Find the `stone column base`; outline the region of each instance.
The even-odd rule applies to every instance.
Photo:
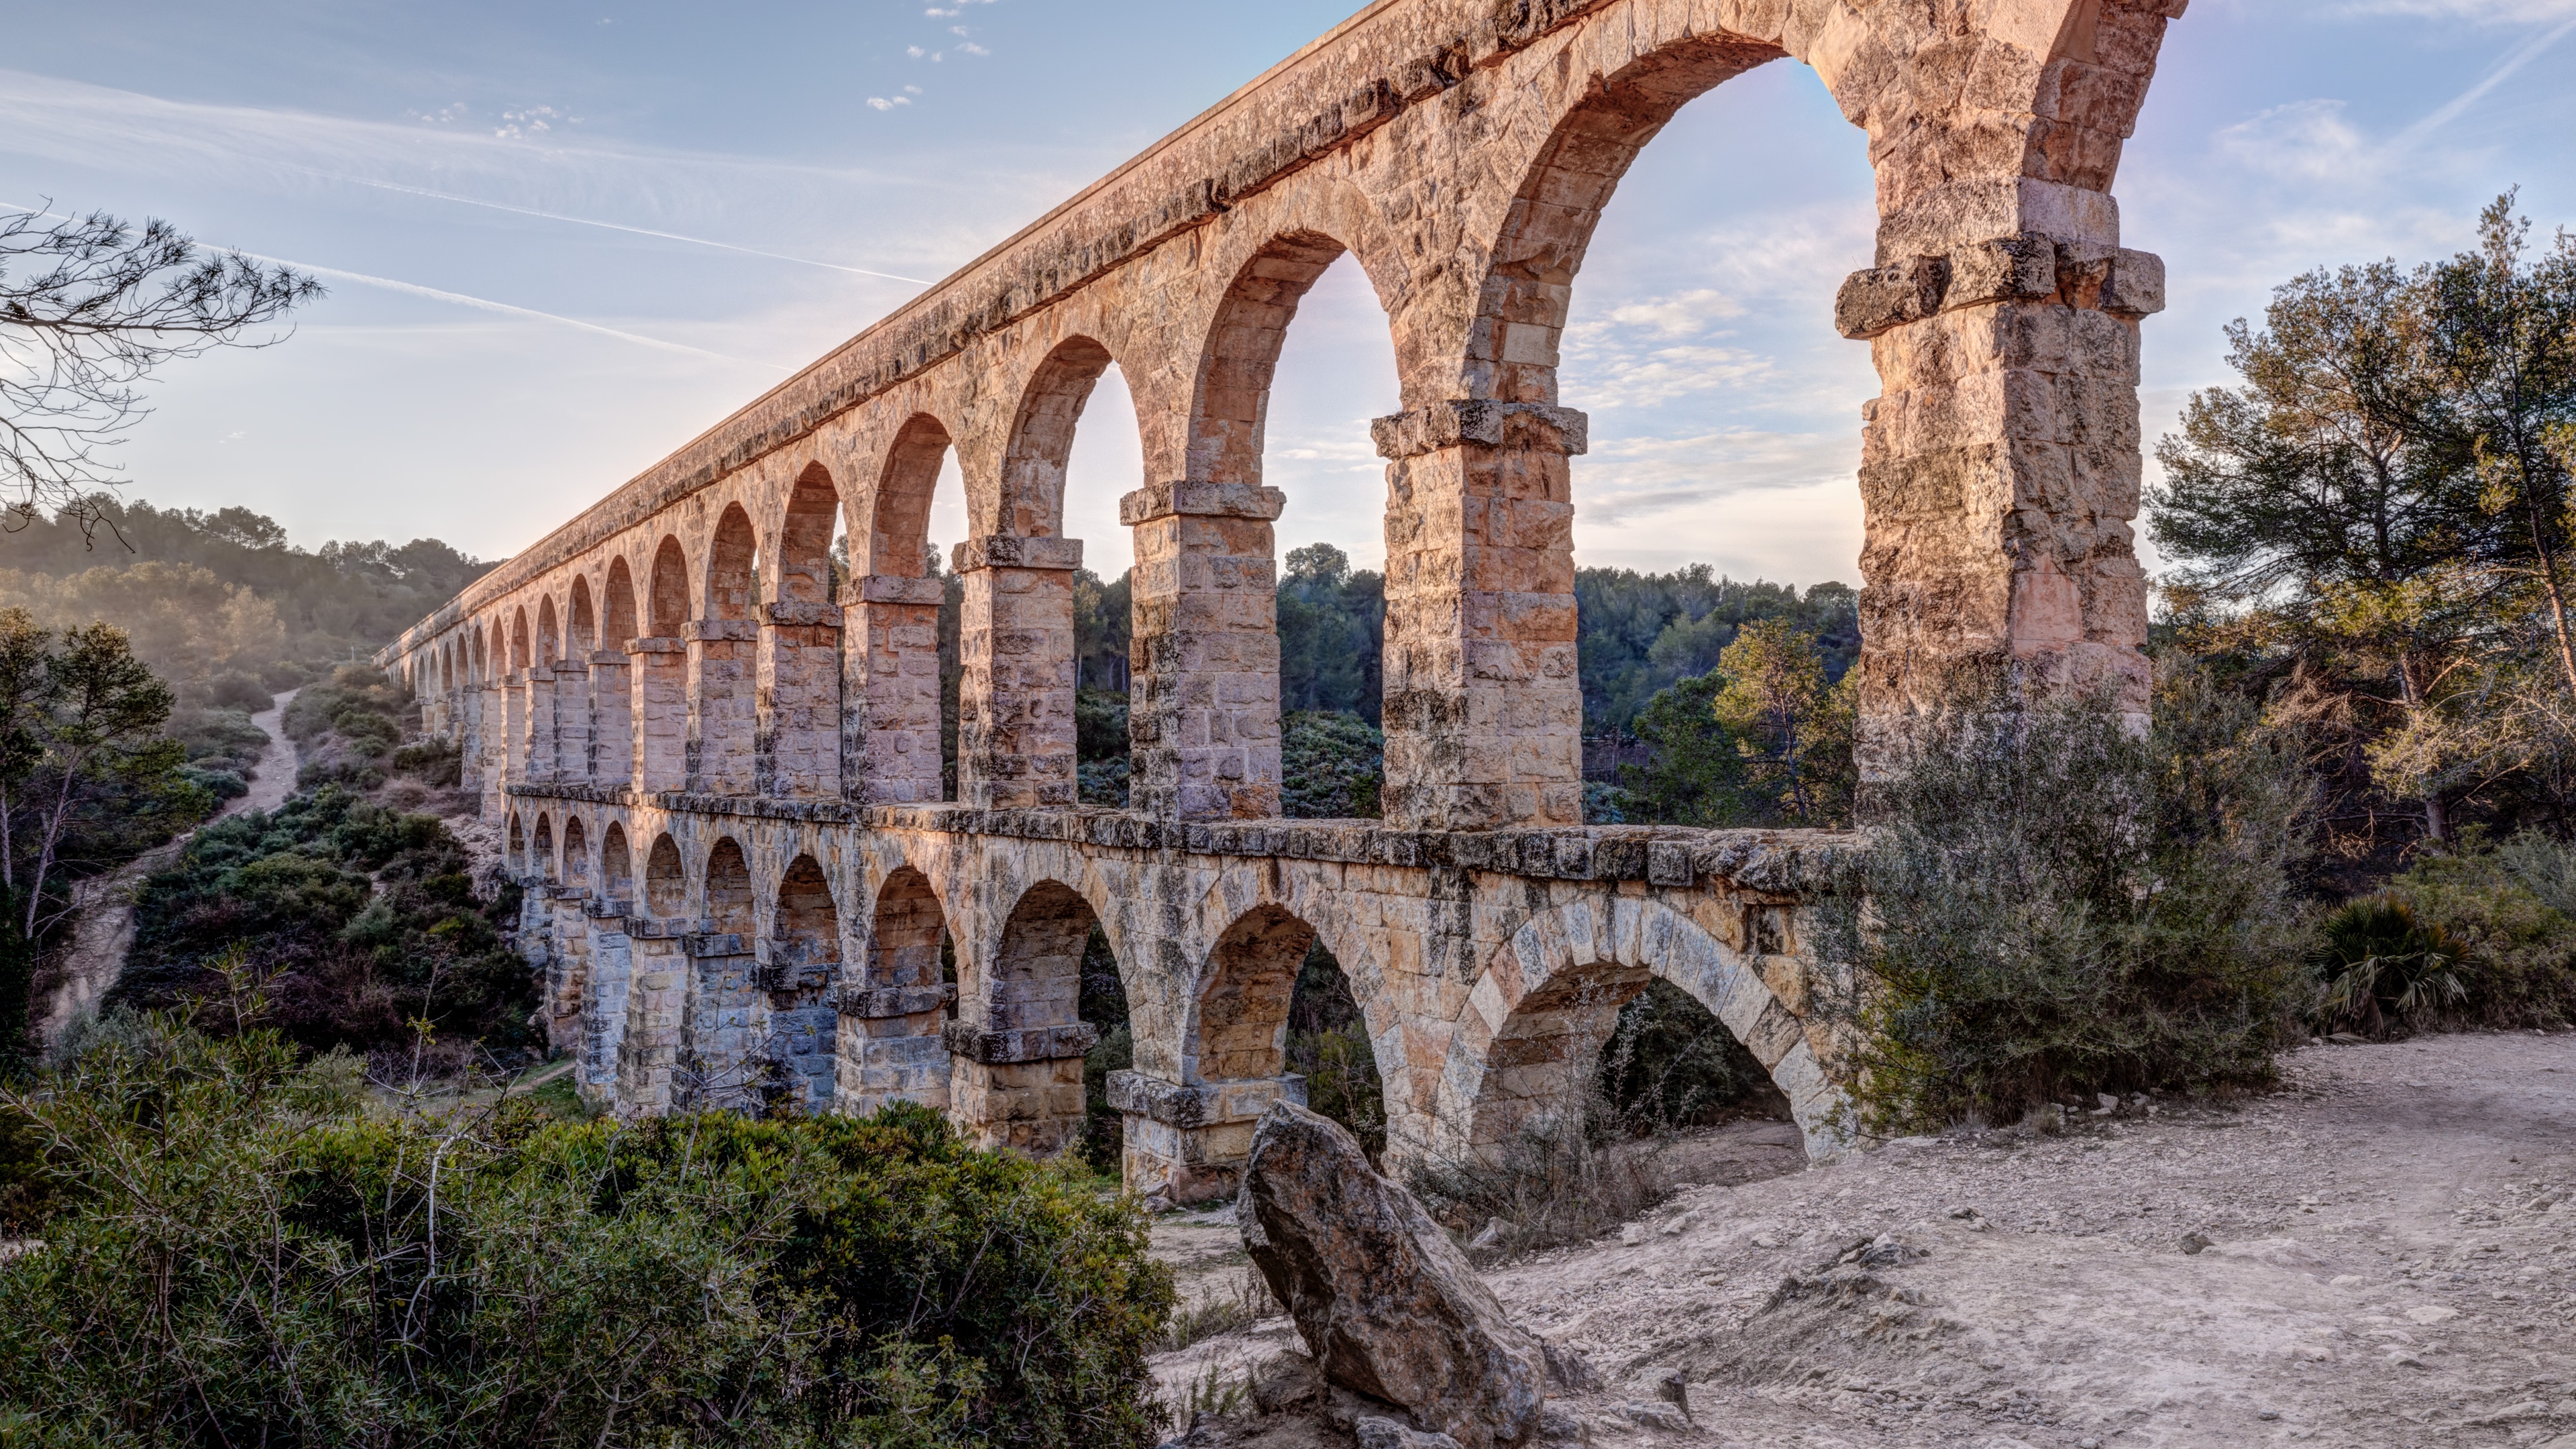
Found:
[[[976,1146],[1047,1158],[1078,1141],[1085,1122],[1084,1057],[1097,1041],[1097,1030],[1085,1023],[997,1031],[960,1021],[944,1023],[943,1042],[953,1057],[950,1116]]]
[[[944,1114],[951,1108],[953,1059],[943,1039],[945,1006],[955,996],[955,985],[844,990],[839,1001],[840,1033],[836,1109],[852,1115],[872,1115],[897,1102],[914,1102]]]
[[[1305,1079],[1297,1075],[1179,1085],[1131,1071],[1113,1072],[1108,1083],[1108,1103],[1122,1114],[1124,1127],[1123,1177],[1128,1188],[1141,1194],[1160,1192],[1177,1204],[1195,1204],[1232,1197],[1239,1189],[1258,1119],[1278,1100],[1306,1105]]]

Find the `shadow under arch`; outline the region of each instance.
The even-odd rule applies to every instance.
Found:
[[[839,1098],[844,1110],[865,1115],[899,1101],[915,1102],[944,1113],[950,1105],[952,1064],[943,1031],[958,990],[943,980],[943,944],[947,935],[944,910],[926,874],[906,864],[892,872],[878,888],[872,908],[864,968],[854,976],[846,974],[838,1002],[841,1020]]]
[[[1008,1148],[1035,1156],[1051,1156],[1076,1145],[1085,1128],[1084,1058],[1099,1041],[1098,1028],[1081,1020],[1082,974],[1086,948],[1100,917],[1080,891],[1052,878],[1029,886],[1010,911],[991,956],[982,962],[961,956],[959,1015],[944,1031],[954,1059],[952,1113],[979,1146]]]
[[[747,852],[733,836],[718,837],[707,852],[696,914],[697,932],[685,940],[691,968],[672,1084],[672,1105],[679,1110],[755,1110],[762,1102],[770,1066],[758,1051],[759,964],[755,950],[758,908]]]
[[[1466,1160],[1488,1154],[1542,1114],[1570,1112],[1581,1088],[1574,1073],[1616,1025],[1619,1010],[1654,978],[1667,981],[1708,1009],[1756,1058],[1788,1101],[1812,1164],[1831,1160],[1849,1148],[1846,1097],[1820,1064],[1801,1020],[1779,1001],[1754,965],[1691,918],[1650,898],[1616,897],[1603,902],[1576,901],[1532,918],[1492,957],[1456,1024],[1429,1122],[1408,1123],[1408,1145],[1437,1159]]]
[[[813,855],[797,855],[782,876],[760,975],[768,998],[766,1048],[773,1070],[763,1093],[768,1105],[810,1112],[829,1110],[836,1094],[837,1028],[834,994],[842,979],[840,914],[827,876]]]
[[[840,498],[828,469],[820,461],[809,464],[797,478],[780,521],[768,602],[760,611],[767,631],[766,656],[759,664],[753,788],[763,795],[801,799],[838,798],[842,792],[842,622],[833,575],[831,545],[841,515]]]
[[[745,795],[755,790],[757,715],[757,627],[752,616],[757,587],[758,538],[748,514],[740,503],[731,503],[719,514],[704,565],[704,615],[689,632],[689,718],[686,750],[688,790],[717,795]]]

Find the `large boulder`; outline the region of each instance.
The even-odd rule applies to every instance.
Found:
[[[1348,1389],[1404,1407],[1424,1430],[1448,1434],[1467,1449],[1523,1445],[1538,1428],[1546,1381],[1542,1346],[1512,1324],[1465,1257],[1409,1191],[1377,1174],[1350,1133],[1326,1118],[1285,1101],[1271,1106],[1256,1130],[1236,1211],[1246,1247],[1279,1301],[1285,1304],[1327,1379]]]

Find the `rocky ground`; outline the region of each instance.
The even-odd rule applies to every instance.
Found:
[[[2288,1058],[2281,1091],[2222,1109],[2135,1102],[2048,1133],[2024,1129],[1905,1141],[1817,1170],[1754,1177],[1792,1155],[1743,1125],[1697,1151],[1726,1163],[1617,1236],[1492,1266],[1485,1276],[1517,1323],[1587,1356],[1603,1383],[1566,1399],[1596,1444],[2027,1449],[2294,1444],[2327,1446],[2508,1445],[2576,1449],[2576,1393],[2576,1033],[2524,1033],[2308,1048]],[[1327,1425],[1254,1413],[1242,1388],[1259,1362],[1297,1343],[1287,1319],[1272,1316],[1162,1357],[1157,1368],[1175,1404],[1232,1411],[1200,1420],[1192,1445],[1349,1445]],[[1170,1217],[1157,1234],[1196,1303],[1256,1302],[1228,1216]],[[1655,1389],[1675,1373],[1687,1387],[1688,1422]]]

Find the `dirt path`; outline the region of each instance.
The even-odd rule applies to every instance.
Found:
[[[2088,1121],[2060,1136],[1917,1139],[1809,1173],[1687,1190],[1653,1215],[1639,1244],[1613,1238],[1507,1265],[1487,1277],[1518,1323],[1584,1352],[1609,1382],[1575,1401],[1596,1445],[1814,1446],[1818,1449],[2129,1449],[2133,1446],[2545,1446],[2576,1431],[2576,1033],[2518,1033],[2303,1050],[2287,1060],[2285,1089],[2235,1110],[2182,1109]],[[1240,1369],[1296,1340],[1276,1318],[1157,1363],[1174,1390]],[[1640,1425],[1625,1406],[1654,1400],[1650,1379],[1671,1369],[1686,1377],[1697,1426],[1670,1431]],[[1334,1441],[1273,1420],[1204,1433],[1198,1442],[1280,1445]],[[1854,1248],[1875,1244],[1879,1263],[1836,1264]]]
[[[144,878],[175,860],[194,832],[149,852],[109,875],[84,882],[77,888],[79,919],[73,941],[62,958],[60,980],[40,1023],[44,1040],[51,1041],[75,1017],[93,1010],[115,981],[134,939],[134,889]],[[251,715],[252,723],[268,734],[268,743],[254,769],[248,793],[225,803],[213,819],[219,820],[252,810],[273,810],[291,794],[297,773],[295,749],[282,727],[282,715],[297,691],[278,693],[271,708]]]

